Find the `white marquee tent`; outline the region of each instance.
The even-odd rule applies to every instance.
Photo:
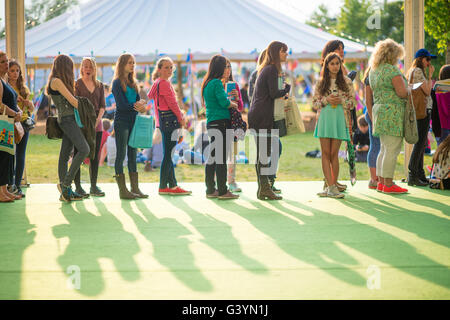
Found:
[[[185,62],[190,51],[193,62],[207,62],[214,53],[223,53],[233,61],[254,61],[259,53],[273,40],[285,42],[291,50],[290,58],[305,61],[317,60],[320,52],[327,41],[338,38],[344,42],[347,60],[365,60],[369,56],[364,45],[340,38],[292,19],[253,0],[100,0],[89,2],[45,23],[26,31],[25,38],[26,44],[27,66],[47,68],[58,53],[70,54],[77,63],[84,56],[95,56],[99,65],[114,63],[118,55],[126,51],[135,54],[138,63],[153,63],[156,56],[166,54],[180,62]],[[1,40],[0,50],[5,50],[5,41]]]

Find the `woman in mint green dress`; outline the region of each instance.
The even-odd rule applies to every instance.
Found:
[[[343,74],[342,67],[342,61],[337,53],[331,53],[326,56],[323,64],[322,77],[316,86],[313,101],[314,106],[319,110],[319,117],[313,136],[320,139],[322,158],[322,168],[328,187],[317,195],[324,197],[343,198],[344,194],[339,191],[336,184],[339,174],[339,163],[338,154],[340,147],[342,141],[350,141],[350,136],[349,132],[350,124],[350,111],[356,106],[355,96],[351,80]]]

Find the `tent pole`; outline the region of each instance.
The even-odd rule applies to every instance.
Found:
[[[177,76],[177,92],[179,106],[183,108],[183,98],[184,98],[182,82],[183,78],[181,61],[177,61],[177,71],[178,69]]]
[[[190,62],[189,68],[190,66],[190,77],[191,97],[192,110],[194,115],[194,119],[196,120],[198,119],[197,114],[197,109],[195,103],[194,96],[195,98],[194,91],[194,74],[192,68],[192,59]]]
[[[404,31],[405,53],[404,63],[405,71],[408,70],[411,65],[414,58],[414,53],[419,49],[424,47],[424,0],[405,0],[404,5],[405,9],[404,20]],[[414,146],[405,142],[404,160],[404,172],[407,177],[408,175],[408,166],[413,147]]]

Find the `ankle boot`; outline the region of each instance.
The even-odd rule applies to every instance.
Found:
[[[144,194],[139,190],[138,183],[138,172],[131,172],[129,173],[130,177],[131,192],[135,194],[140,198],[146,198],[150,197],[146,194]]]
[[[423,181],[416,176],[415,176],[410,173],[408,176],[408,185],[411,186],[427,186],[429,182]]]
[[[263,200],[267,200],[265,199],[272,200],[280,200],[283,198],[282,197],[274,193],[271,187],[267,176],[260,176],[260,187],[259,191],[257,195],[258,199]]]
[[[126,186],[125,181],[125,175],[122,173],[117,175],[113,177],[116,179],[117,184],[119,188],[120,196],[121,199],[136,199],[137,197],[138,196],[133,193],[129,192]]]
[[[256,170],[257,182],[258,187],[257,190],[257,195],[259,195],[260,189],[260,176],[259,167],[257,163],[255,166]]]
[[[276,188],[274,185],[275,181],[275,178],[271,177],[267,179],[269,179],[270,186],[272,190],[275,194],[280,194],[281,192],[281,190]]]

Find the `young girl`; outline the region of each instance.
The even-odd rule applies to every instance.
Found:
[[[47,92],[51,97],[58,111],[58,123],[64,134],[62,140],[58,166],[58,172],[60,184],[58,184],[58,188],[61,193],[60,200],[65,201],[80,200],[84,197],[77,193],[72,191],[71,184],[83,161],[89,153],[90,149],[88,144],[80,128],[76,123],[74,109],[78,107],[78,101],[74,96],[74,64],[71,58],[66,55],[58,55],[55,59],[48,79]],[[74,156],[69,170],[67,170],[70,156],[74,147],[78,150],[78,153]]]
[[[91,184],[90,191],[90,195],[100,197],[105,196],[105,194],[97,185],[98,170],[99,164],[99,151],[102,140],[103,130],[102,118],[105,112],[105,99],[103,82],[102,83],[96,79],[97,68],[95,60],[89,57],[87,57],[82,60],[80,72],[81,78],[78,79],[75,84],[75,95],[78,96],[87,97],[91,102],[95,108],[97,117],[96,120],[95,158],[90,161],[89,166],[90,180]],[[75,177],[76,192],[86,197],[90,196],[82,189],[80,181],[80,171],[78,171]],[[78,152],[75,149],[75,154]]]
[[[137,153],[136,148],[130,147],[128,143],[136,118],[138,112],[144,113],[146,110],[146,105],[145,100],[140,99],[137,81],[135,78],[135,59],[133,55],[125,53],[118,58],[115,69],[114,79],[112,85],[112,91],[116,104],[116,109],[114,123],[114,129],[116,137],[117,153],[115,164],[115,176],[119,189],[121,199],[148,198],[148,195],[144,194],[139,190],[138,183],[138,176],[136,159]],[[130,178],[131,192],[127,189],[125,182],[125,176],[123,172],[123,162],[127,154],[128,158],[128,169]]]
[[[160,177],[159,194],[164,195],[188,195],[192,192],[183,189],[177,185],[172,157],[173,151],[177,143],[177,139],[173,139],[173,134],[177,129],[165,129],[160,126],[160,112],[168,112],[175,115],[181,127],[185,127],[185,119],[177,102],[175,92],[170,82],[173,72],[173,61],[168,57],[163,57],[158,61],[152,77],[154,82],[148,94],[149,99],[153,99],[155,103],[156,126],[161,129],[162,139],[164,152],[160,172]]]
[[[32,101],[30,98],[30,91],[24,83],[21,67],[17,61],[11,60],[9,63],[8,78],[8,82],[18,95],[18,106],[23,112],[21,120],[22,124],[28,118],[35,108]],[[24,130],[24,135],[19,144],[16,145],[15,164],[15,177],[14,181],[17,189],[18,190],[16,194],[25,197],[20,187],[25,167],[25,157],[27,144],[29,136],[29,131]]]
[[[227,174],[228,185],[231,192],[239,192],[243,191],[239,187],[236,182],[236,158],[238,143],[235,136],[227,163],[228,176]],[[231,63],[227,58],[227,67],[224,72],[223,78],[221,80],[226,90],[226,82],[235,82],[236,88],[231,91],[231,97],[233,101],[237,103],[238,108],[236,109],[240,112],[244,111],[244,107],[241,94],[240,89],[238,85],[234,80],[231,67]]]
[[[328,187],[322,192],[318,193],[319,196],[326,196],[336,198],[342,198],[345,196],[338,189],[336,184],[339,173],[339,164],[338,153],[342,140],[346,141],[350,140],[348,112],[344,112],[344,110],[350,110],[354,108],[356,104],[351,80],[344,75],[342,69],[342,61],[338,54],[334,53],[330,53],[325,58],[322,70],[323,75],[317,85],[314,93],[313,102],[314,106],[319,110],[320,114],[315,130],[314,135],[316,138],[320,138],[322,157],[322,168]]]
[[[202,97],[206,107],[207,128],[211,146],[211,151],[208,158],[205,169],[206,198],[217,198],[222,200],[231,199],[235,199],[239,197],[228,190],[226,183],[227,177],[227,166],[226,161],[231,141],[227,141],[228,137],[226,133],[227,129],[231,129],[231,125],[229,108],[237,108],[237,104],[229,100],[221,81],[224,76],[225,70],[230,67],[227,63],[227,59],[220,55],[215,55],[211,59],[207,73],[204,78],[201,89]],[[217,176],[217,188],[216,190],[215,176]]]

